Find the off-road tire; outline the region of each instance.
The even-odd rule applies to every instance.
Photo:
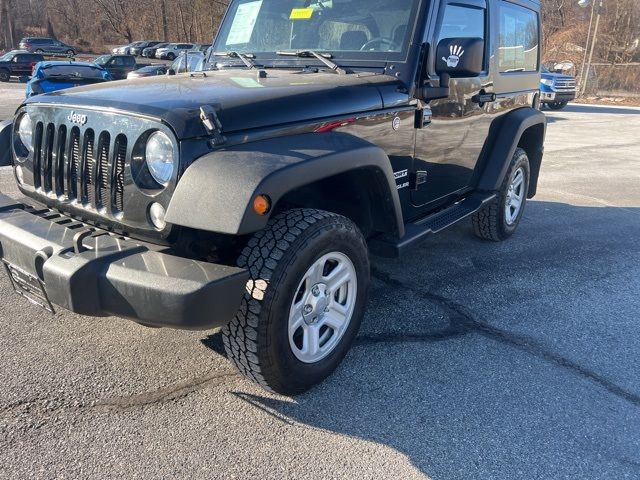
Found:
[[[556,111],[563,110],[568,104],[569,103],[565,101],[563,102],[558,102],[548,103],[547,106],[552,110]]]
[[[296,395],[306,391],[332,374],[348,352],[358,332],[366,306],[370,276],[370,269],[366,242],[356,225],[347,218],[325,211],[306,209],[295,209],[280,214],[271,219],[267,227],[251,238],[238,260],[238,266],[249,269],[250,279],[240,308],[233,321],[222,330],[224,346],[228,357],[243,375],[270,391],[286,395]],[[346,255],[355,267],[358,284],[355,309],[345,334],[330,355],[314,364],[303,363],[296,358],[289,344],[288,331],[289,313],[296,291],[308,268],[325,254],[338,251]]]
[[[5,69],[0,69],[0,82],[9,82],[11,77],[10,73],[11,72]]]
[[[529,187],[530,177],[530,166],[527,154],[523,149],[519,148],[515,151],[508,171],[502,184],[497,198],[472,215],[472,222],[475,235],[482,239],[497,242],[506,240],[514,234],[518,227],[525,210]],[[525,186],[524,202],[515,223],[511,225],[508,224],[505,217],[505,209],[506,197],[514,174],[522,167],[526,175]]]

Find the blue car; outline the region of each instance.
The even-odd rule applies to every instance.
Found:
[[[561,110],[566,107],[569,102],[575,99],[577,94],[576,81],[574,77],[558,73],[552,72],[542,67],[540,93],[541,91],[541,104],[546,106],[553,110]]]
[[[26,93],[27,98],[36,95],[53,92],[65,89],[110,81],[114,80],[109,72],[96,64],[67,61],[47,61],[38,63],[35,67],[31,79],[27,84]]]

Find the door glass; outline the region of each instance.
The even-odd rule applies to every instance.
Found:
[[[499,69],[501,73],[518,72],[534,72],[538,70],[539,47],[538,42],[539,35],[537,14],[529,9],[501,1],[499,12],[500,21],[499,26],[500,30],[498,39],[499,47]]]

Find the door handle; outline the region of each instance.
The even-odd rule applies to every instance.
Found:
[[[482,106],[487,103],[491,103],[496,101],[497,97],[498,96],[494,93],[488,93],[483,91],[479,93],[479,94],[472,97],[472,101],[479,104]]]

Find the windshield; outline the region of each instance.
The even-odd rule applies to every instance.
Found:
[[[98,68],[84,65],[57,65],[59,66],[54,66],[44,69],[45,76],[54,76],[75,77],[87,79],[102,79],[104,71]]]
[[[255,55],[259,58],[276,58],[276,52],[313,50],[343,60],[358,60],[399,61],[405,58],[421,0],[236,0],[232,4],[214,44],[216,53],[232,51]]]
[[[2,56],[0,56],[0,62],[7,62],[12,60],[15,55],[15,53],[10,52],[8,53],[7,53]]]

